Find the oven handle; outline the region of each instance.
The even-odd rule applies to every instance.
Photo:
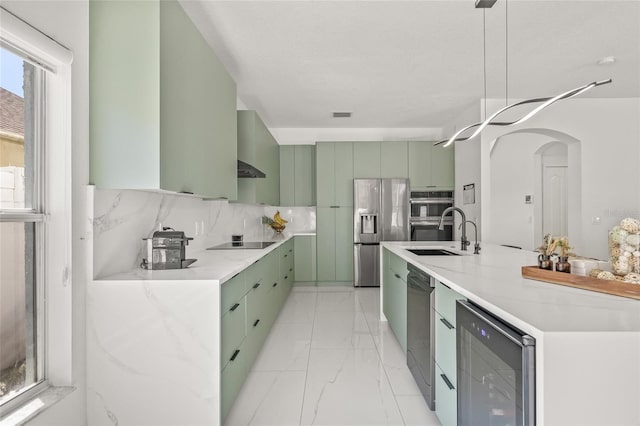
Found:
[[[520,346],[520,347],[535,346],[535,339],[531,336],[518,333],[495,319],[482,310],[479,309],[474,305],[465,300],[456,300],[459,305],[467,310],[472,314],[478,317],[490,325],[490,326],[513,342]]]

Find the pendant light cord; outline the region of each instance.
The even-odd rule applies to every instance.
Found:
[[[486,121],[487,115],[487,82],[486,49],[486,13],[484,8],[483,11],[483,67],[484,101],[484,118]]]
[[[505,0],[505,105],[508,105],[508,78],[509,74],[508,61],[508,0]]]

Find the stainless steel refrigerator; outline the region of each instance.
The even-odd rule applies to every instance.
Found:
[[[405,179],[354,179],[354,286],[359,287],[380,287],[380,241],[408,241],[410,236],[409,210],[409,181]]]

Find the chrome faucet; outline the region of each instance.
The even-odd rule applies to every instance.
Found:
[[[438,229],[443,231],[444,227],[444,220],[445,216],[450,212],[455,211],[459,212],[462,218],[461,229],[462,227],[461,244],[461,249],[466,251],[467,247],[470,243],[466,237],[466,221],[467,223],[466,217],[464,211],[457,207],[447,207],[443,212],[441,216]]]
[[[475,242],[474,245],[474,254],[479,254],[481,249],[479,241],[478,242],[477,228],[476,224],[472,221],[469,221],[471,220],[465,222],[472,224],[474,227]],[[462,225],[461,223],[460,228]]]

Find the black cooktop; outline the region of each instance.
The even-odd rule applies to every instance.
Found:
[[[259,242],[229,242],[225,243],[215,246],[207,248],[207,250],[217,250],[240,249],[263,249],[275,243],[274,241],[261,241]]]

